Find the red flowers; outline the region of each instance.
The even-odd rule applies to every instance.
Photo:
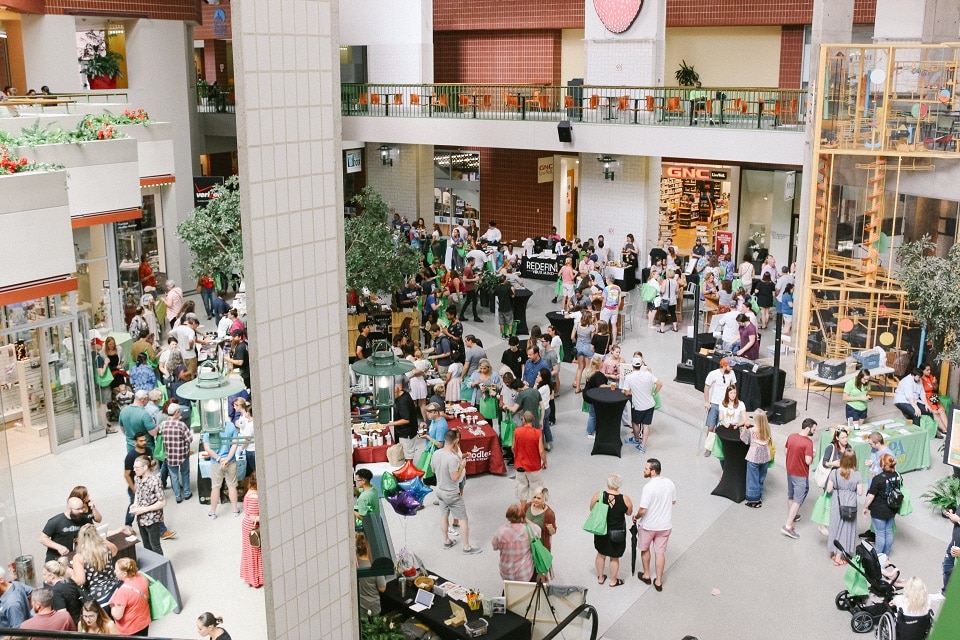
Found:
[[[143,108],[135,110],[124,110],[124,116],[132,122],[129,123],[137,123],[149,121],[149,117]]]
[[[0,175],[12,174],[26,170],[29,163],[26,158],[20,158],[10,155],[8,151],[5,147],[0,147]]]

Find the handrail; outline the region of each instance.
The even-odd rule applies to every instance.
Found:
[[[105,634],[95,634],[83,632],[52,631],[47,630],[8,628],[0,627],[0,637],[23,638],[35,638],[45,640],[100,640],[104,639],[109,640],[129,640],[129,636]],[[183,638],[151,635],[147,636],[153,640],[188,640]]]
[[[592,619],[591,632],[588,640],[596,640],[598,632],[598,614],[596,609],[591,605],[585,603],[577,607],[552,630],[540,639],[543,640],[551,640],[555,637],[576,618],[585,612]]]

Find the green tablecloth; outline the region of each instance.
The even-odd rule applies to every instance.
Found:
[[[926,430],[918,426],[898,422],[884,424],[885,430],[881,432],[884,436],[884,442],[892,450],[897,462],[897,471],[903,473],[922,468],[927,468],[931,465],[930,446],[931,434]],[[854,431],[850,436],[849,441],[857,456],[859,468],[865,482],[869,482],[868,462],[873,450],[863,436],[868,432]],[[832,442],[833,428],[822,431],[817,443],[815,462],[821,461],[826,447]],[[906,434],[901,433],[901,429],[908,430]]]

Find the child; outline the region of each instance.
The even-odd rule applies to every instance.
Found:
[[[117,387],[116,396],[116,400],[118,408],[118,411],[121,410],[125,407],[131,405],[134,399],[134,393],[130,386],[126,384],[122,384]]]

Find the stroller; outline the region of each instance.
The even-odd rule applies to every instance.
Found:
[[[848,572],[853,571],[866,578],[868,592],[864,594],[854,594],[845,589],[836,595],[835,604],[839,610],[851,612],[851,627],[855,633],[869,633],[882,617],[891,610],[890,603],[897,592],[894,583],[899,574],[889,581],[883,574],[881,564],[875,549],[870,542],[863,540],[856,547],[856,558],[852,557],[837,540],[833,542],[849,564]]]

